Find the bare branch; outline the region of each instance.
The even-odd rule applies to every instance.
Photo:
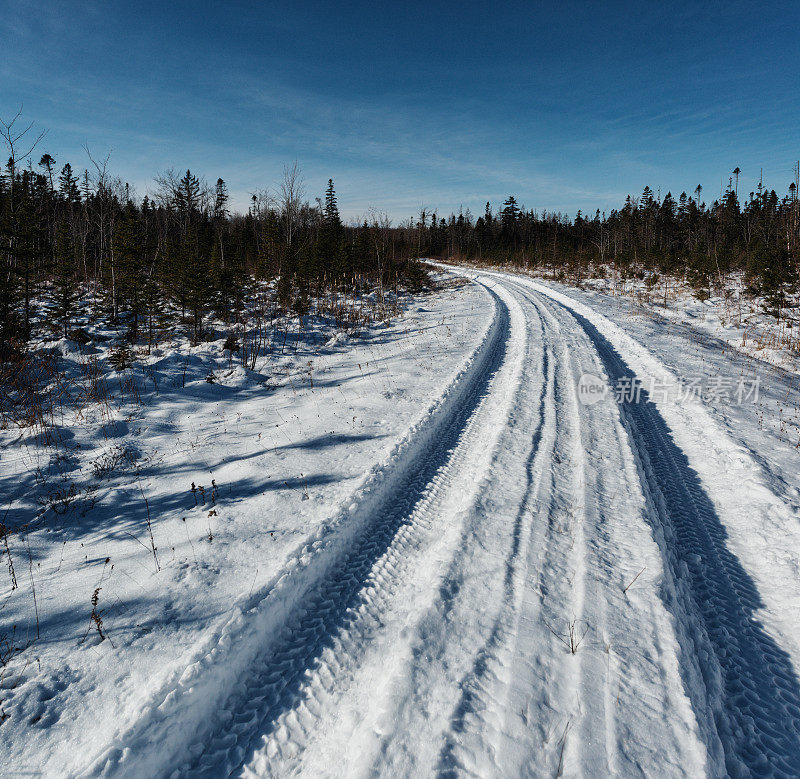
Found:
[[[16,167],[17,161],[25,158],[30,155],[46,134],[46,130],[41,131],[25,152],[20,152],[17,146],[34,126],[34,121],[23,129],[15,132],[14,126],[22,113],[22,105],[19,110],[9,122],[0,118],[0,137],[9,150],[12,168]]]

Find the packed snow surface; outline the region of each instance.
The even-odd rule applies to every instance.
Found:
[[[504,273],[452,269],[472,284],[422,299],[396,322],[277,364],[267,385],[233,369],[210,385],[199,370],[183,386],[120,420],[103,446],[131,449],[130,465],[100,479],[97,503],[9,541],[18,585],[3,601],[3,627],[33,632],[36,607],[40,637],[3,669],[0,757],[5,771],[67,775],[548,776],[800,776],[800,504],[797,449],[785,425],[800,400],[796,374],[737,354],[725,341],[611,298]],[[8,496],[22,488],[38,451],[34,442],[5,438],[0,483]],[[96,447],[77,424],[65,423],[83,448]]]

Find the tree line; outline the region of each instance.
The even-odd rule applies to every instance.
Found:
[[[91,316],[126,325],[129,340],[151,342],[155,333],[179,321],[197,341],[212,314],[232,322],[240,316],[253,289],[264,282],[274,282],[278,305],[288,312],[305,313],[309,297],[342,288],[379,292],[399,282],[417,286],[425,277],[418,264],[408,261],[418,247],[406,231],[393,229],[386,215],[374,213],[357,225],[346,225],[340,217],[333,180],[329,180],[324,196],[308,202],[298,166],[286,168],[274,194],[254,192],[246,214],[231,212],[226,182],[220,177],[212,187],[188,169],[182,175],[171,170],[156,177],[154,191],[138,201],[128,184],[110,173],[108,158],[96,159],[87,151],[89,166],[80,171],[37,149],[42,136],[34,137],[30,125],[19,127],[19,116],[0,124],[0,133],[10,155],[0,178],[0,359],[22,353],[38,328],[69,336],[81,301],[91,300]]]
[[[765,296],[772,310],[779,311],[797,284],[800,247],[800,205],[798,201],[798,170],[782,197],[761,185],[740,200],[736,167],[721,198],[705,204],[701,185],[675,199],[670,192],[660,198],[649,187],[608,214],[575,215],[525,209],[512,195],[495,212],[487,201],[484,213],[476,218],[467,210],[444,217],[423,207],[417,216],[393,227],[387,215],[374,213],[357,225],[342,222],[332,179],[323,196],[309,203],[297,165],[286,169],[274,193],[254,192],[246,214],[231,212],[226,184],[220,177],[212,187],[192,172],[167,171],[156,178],[153,192],[137,200],[129,186],[109,171],[108,158],[96,159],[87,151],[89,165],[80,171],[37,148],[42,139],[16,117],[0,123],[0,137],[10,155],[0,175],[0,360],[23,352],[39,327],[69,336],[80,302],[91,298],[91,316],[125,324],[130,340],[152,342],[155,333],[179,323],[198,341],[211,315],[236,322],[258,284],[273,281],[278,303],[285,311],[303,314],[310,298],[337,289],[381,291],[401,279],[413,287],[424,282],[424,272],[411,258],[430,257],[480,263],[509,263],[579,281],[589,273],[618,272],[655,278],[658,273],[684,276],[703,295],[722,287],[731,271],[742,271],[752,292]]]
[[[579,280],[590,273],[603,273],[610,267],[623,276],[633,273],[654,278],[657,273],[683,276],[702,295],[710,294],[712,288],[724,288],[730,272],[742,272],[751,293],[765,296],[772,311],[779,311],[797,285],[800,254],[800,205],[798,198],[799,168],[783,197],[759,183],[756,189],[741,199],[737,184],[741,170],[736,167],[722,196],[707,205],[702,196],[702,185],[675,198],[670,192],[660,198],[647,186],[639,197],[628,196],[621,208],[587,217],[579,211],[574,219],[560,213],[527,210],[511,195],[495,213],[487,201],[484,214],[474,219],[468,211],[442,218],[423,209],[416,221],[421,233],[420,253],[438,257],[452,257],[466,262],[509,263],[533,270],[547,270]]]

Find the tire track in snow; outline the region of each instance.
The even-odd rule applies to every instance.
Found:
[[[609,639],[623,655],[618,663],[603,646],[606,602],[626,609],[619,576],[597,575],[597,568],[613,569],[620,563],[604,527],[624,503],[618,494],[633,491],[643,503],[638,477],[633,466],[620,476],[614,468],[600,469],[602,478],[594,478],[585,449],[613,431],[609,447],[620,449],[628,439],[612,403],[601,420],[583,413],[577,402],[575,357],[589,358],[593,369],[601,370],[594,348],[572,319],[569,333],[531,291],[516,287],[503,277],[502,284],[524,302],[529,324],[528,344],[540,346],[547,358],[541,363],[544,377],[537,401],[529,389],[536,386],[539,365],[536,350],[526,355],[522,388],[500,445],[509,452],[492,464],[464,542],[451,564],[446,586],[420,633],[413,682],[370,775],[438,775],[555,775],[562,769],[570,773],[635,771],[660,759],[665,774],[680,775],[703,767],[702,748],[694,735],[694,720],[688,701],[681,699],[673,707],[667,688],[681,684],[677,666],[665,669],[642,655],[655,654],[658,629],[670,629],[665,609],[652,626],[650,612],[627,620]],[[438,759],[433,765],[420,756],[437,737],[438,721],[431,712],[448,704],[447,685],[463,692],[454,701]],[[554,637],[546,623],[568,630],[569,620],[593,628],[575,656]],[[657,703],[641,698],[640,678],[654,687],[648,675],[660,678]],[[491,611],[496,597],[500,609],[489,629],[471,616],[471,610]],[[505,586],[498,594],[486,576],[500,577],[505,572]],[[616,690],[623,669],[632,683],[627,690]],[[634,515],[640,533],[649,538],[643,516]],[[617,641],[630,625],[636,638]],[[510,541],[502,540],[506,523],[514,528]],[[618,709],[626,719],[618,732],[615,715]],[[592,502],[587,501],[587,480],[591,477]],[[424,731],[424,745],[412,739]]]
[[[577,372],[593,366],[613,380],[632,371],[593,324],[534,286],[500,277],[528,311],[524,344],[517,343],[505,292],[496,295],[498,319],[473,363],[434,412],[427,428],[418,428],[393,463],[375,475],[332,535],[304,546],[295,567],[264,597],[271,618],[242,619],[174,689],[166,690],[140,728],[118,739],[118,749],[94,764],[92,772],[207,774],[285,774],[317,763],[327,775],[342,769],[318,744],[343,732],[358,733],[367,756],[378,750],[371,773],[386,775],[438,772],[486,774],[631,773],[657,764],[662,774],[701,773],[692,740],[701,730],[710,774],[800,775],[800,689],[790,660],[754,618],[760,603],[755,586],[725,545],[725,532],[712,504],[654,405],[648,401],[619,410],[614,404],[580,407],[574,390]],[[649,612],[627,603],[618,579],[628,533],[634,546],[648,540],[647,521],[658,544],[653,582],[639,581]],[[565,615],[592,628],[579,652],[571,656],[549,629]],[[404,689],[392,699],[363,668],[389,646],[395,664],[385,675]],[[198,698],[209,689],[208,720],[192,731]],[[344,697],[362,719],[347,726],[337,722]],[[390,733],[377,718],[396,716]],[[683,687],[693,708],[669,687]],[[128,744],[135,743],[136,763],[126,758]],[[504,391],[516,393],[510,403],[498,400]],[[216,687],[203,683],[204,674],[217,678]]]
[[[460,683],[463,693],[438,763],[442,776],[463,772],[478,776],[497,771],[501,773],[556,773],[564,753],[558,742],[565,748],[572,717],[553,710],[553,699],[575,700],[578,657],[566,658],[555,632],[572,621],[581,625],[584,569],[582,557],[583,490],[582,446],[569,366],[569,356],[558,336],[553,338],[552,325],[533,304],[532,293],[504,282],[527,302],[529,315],[537,317],[544,350],[541,424],[533,436],[533,443],[527,462],[528,486],[515,519],[514,542],[507,560],[506,597],[492,634],[477,655],[470,675]],[[511,681],[509,676],[519,635],[523,600],[533,580],[539,593],[539,648],[531,647],[533,652],[544,650],[562,658],[549,666],[547,684],[532,691],[523,713],[509,708],[507,689]],[[520,764],[508,767],[502,736],[508,718],[521,715],[536,720],[548,709],[554,711],[553,733],[539,733],[544,748],[530,749]],[[559,725],[562,729],[561,738],[552,738]],[[531,728],[541,728],[541,720],[530,723]]]
[[[561,346],[571,411],[579,421],[580,437],[574,437],[572,461],[580,466],[582,531],[575,541],[580,540],[583,580],[581,646],[576,653],[578,682],[569,727],[562,739],[564,759],[560,759],[555,772],[593,774],[599,771],[613,775],[635,773],[658,760],[661,775],[700,774],[705,760],[696,736],[696,723],[686,698],[671,694],[670,687],[681,682],[674,654],[661,657],[662,631],[671,632],[666,611],[649,609],[638,613],[626,599],[624,571],[632,553],[643,553],[653,543],[646,530],[645,500],[627,436],[614,400],[587,406],[578,402],[576,388],[579,376],[586,372],[604,375],[601,359],[593,344],[571,315],[544,296],[536,293],[533,302],[550,324],[549,331]],[[654,690],[654,675],[659,678]],[[652,701],[641,700],[655,695]]]
[[[303,748],[316,723],[334,704],[336,688],[346,687],[358,665],[360,656],[382,624],[382,619],[400,584],[413,573],[417,552],[430,543],[433,519],[441,521],[442,504],[458,469],[462,468],[465,455],[478,449],[486,421],[477,413],[505,356],[508,328],[506,311],[504,329],[487,364],[428,449],[418,455],[413,473],[396,485],[371,522],[371,528],[306,597],[301,608],[291,614],[277,639],[254,663],[229,700],[218,719],[217,733],[189,748],[198,752],[195,761],[181,770],[188,775],[228,775],[241,767],[246,774],[264,775],[282,773]]]
[[[587,552],[585,544],[586,502],[585,454],[581,431],[581,415],[575,391],[572,360],[557,320],[535,300],[533,293],[504,279],[504,284],[525,300],[530,316],[537,316],[545,358],[543,362],[542,423],[533,435],[533,445],[527,462],[528,486],[515,521],[515,540],[507,561],[506,596],[495,627],[485,645],[478,651],[471,674],[461,682],[462,697],[453,717],[439,763],[439,774],[448,775],[462,772],[478,776],[498,772],[502,774],[559,774],[565,763],[580,765],[580,738],[570,738],[571,731],[580,729],[582,703],[594,691],[581,680],[582,653],[566,651],[563,642],[569,642],[571,625],[579,642],[589,630],[583,619]],[[545,682],[532,685],[520,710],[510,704],[509,689],[515,652],[521,652],[520,640],[536,639],[527,651],[532,655],[548,656]],[[529,743],[510,760],[503,732],[510,730],[509,721],[522,717]],[[608,728],[605,709],[592,723],[592,728],[603,731]],[[538,591],[537,606],[524,609],[522,600],[531,596],[530,587]],[[535,635],[528,628],[524,639],[520,637],[521,620],[538,623]],[[606,764],[613,764],[613,749],[607,747]]]
[[[640,464],[642,483],[651,499],[651,519],[672,584],[661,595],[679,623],[679,638],[683,646],[684,685],[706,734],[706,745],[713,763],[724,761],[724,771],[733,776],[800,776],[800,682],[788,655],[765,630],[755,613],[763,604],[752,579],[727,547],[725,527],[683,451],[675,443],[667,425],[643,389],[641,402],[621,407]],[[564,306],[592,340],[611,379],[633,378],[637,376],[596,326],[576,311]]]
[[[376,635],[356,676],[337,700],[335,723],[325,727],[302,756],[302,770],[314,775],[330,775],[330,765],[337,765],[341,773],[361,772],[376,754],[370,773],[390,776],[427,774],[435,768],[440,733],[447,722],[449,701],[458,699],[458,680],[425,677],[430,658],[461,643],[461,638],[481,637],[494,609],[494,598],[500,595],[493,579],[480,581],[478,597],[488,613],[479,612],[474,631],[460,624],[447,624],[449,603],[478,580],[479,573],[470,566],[460,564],[484,544],[474,531],[488,524],[476,505],[483,500],[488,475],[505,453],[504,435],[509,419],[518,419],[529,410],[522,392],[524,371],[530,359],[537,360],[528,348],[538,342],[522,335],[527,325],[520,305],[514,300],[508,358],[495,378],[502,391],[489,397],[479,412],[484,418],[482,426],[492,431],[493,446],[483,439],[476,442],[487,451],[476,460],[476,452],[469,456],[473,466],[449,486],[451,493],[467,492],[467,498],[456,511],[448,502],[436,520],[436,530],[444,536],[434,555],[429,555],[431,574],[424,578],[418,574],[402,584],[403,590],[381,616],[389,624]],[[410,608],[405,602],[411,585],[427,590],[409,599],[416,601]],[[387,635],[397,623],[403,626],[398,637]],[[516,485],[512,478],[508,490],[516,496]],[[514,298],[500,288],[501,294],[512,302]],[[421,701],[417,693],[424,689],[425,701]]]
[[[477,774],[497,763],[490,735],[497,725],[485,714],[502,710],[503,676],[507,666],[508,638],[515,631],[514,618],[519,613],[518,602],[524,593],[528,571],[525,565],[531,534],[530,513],[535,502],[542,499],[542,490],[548,488],[543,483],[555,441],[555,414],[553,401],[555,378],[555,360],[544,340],[544,325],[538,320],[538,334],[543,343],[540,370],[542,379],[538,400],[537,423],[530,440],[530,447],[525,463],[526,486],[513,522],[512,542],[504,564],[503,596],[501,608],[486,641],[472,652],[474,658],[468,674],[457,684],[461,694],[450,720],[449,730],[438,760],[438,773],[446,776],[459,770]],[[445,621],[457,593],[450,587],[438,608]],[[456,578],[456,570],[464,565],[468,545],[467,542],[451,564],[451,581]],[[528,354],[525,361],[530,367],[532,355]]]
[[[680,694],[681,682],[667,610],[655,607],[659,598],[653,586],[644,609],[633,609],[622,589],[630,580],[631,552],[658,554],[644,518],[641,485],[615,403],[588,409],[577,402],[576,385],[579,373],[589,370],[602,374],[601,362],[591,342],[570,316],[557,316],[560,308],[502,276],[502,284],[526,300],[530,318],[540,320],[539,332],[551,366],[544,412],[554,421],[534,467],[539,483],[524,500],[533,507],[524,532],[529,540],[513,549],[507,562],[519,583],[514,598],[506,598],[494,631],[476,654],[472,672],[460,682],[465,691],[453,715],[437,768],[442,775],[542,775],[640,772],[642,766],[659,764],[662,775],[701,774],[706,760],[689,700]],[[587,635],[574,656],[551,634],[550,627],[565,628],[572,619]],[[385,762],[373,766],[373,774],[390,775]],[[466,556],[462,562],[473,567],[464,576],[476,576],[475,564]],[[426,704],[423,692],[416,705]]]
[[[323,629],[315,634],[318,640],[335,622],[307,619],[301,628],[297,626],[308,616],[307,600],[316,596],[334,576],[341,577],[342,563],[360,549],[363,558],[381,555],[380,543],[370,544],[370,534],[388,527],[399,533],[407,523],[414,503],[403,497],[423,485],[419,476],[421,462],[431,482],[440,466],[445,465],[469,417],[486,394],[494,374],[503,361],[510,332],[510,311],[499,295],[489,290],[495,304],[494,318],[483,340],[463,369],[423,417],[396,446],[385,462],[374,468],[348,508],[343,509],[297,550],[279,576],[234,613],[230,620],[195,653],[195,659],[180,675],[152,694],[150,703],[96,756],[88,758],[85,774],[146,775],[157,776],[198,767],[211,738],[222,752],[214,773],[245,759],[237,754],[241,739],[225,731],[235,715],[226,702],[235,707],[240,701],[230,691],[242,692],[239,682],[260,659],[274,655],[274,648],[285,652],[278,665],[289,680],[277,682],[280,689],[258,702],[253,697],[258,721],[237,722],[238,731],[260,727],[265,709],[276,716],[292,704],[303,681],[292,661],[294,633],[320,652],[326,648],[308,632],[309,625]],[[351,603],[316,604],[335,613],[341,625],[352,618]],[[351,595],[365,582],[351,577]],[[382,540],[388,544],[392,534],[383,533]],[[365,578],[370,570],[361,567]]]

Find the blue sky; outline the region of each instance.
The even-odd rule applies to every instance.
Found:
[[[100,157],[111,151],[111,168],[144,195],[154,174],[168,167],[189,168],[211,181],[224,177],[238,206],[246,208],[249,191],[274,186],[285,163],[299,162],[310,198],[322,194],[328,177],[335,179],[343,214],[353,219],[374,206],[399,221],[426,205],[442,213],[465,206],[480,214],[487,199],[498,205],[511,192],[528,207],[568,212],[608,210],[647,186],[676,194],[703,184],[704,198],[713,199],[736,165],[741,168],[740,193],[753,190],[762,167],[765,183],[784,194],[800,151],[800,2],[593,2],[527,3],[447,2],[77,3],[0,1],[0,116],[6,118],[24,104],[24,117],[49,131],[39,150],[81,169],[88,164],[83,145]]]

